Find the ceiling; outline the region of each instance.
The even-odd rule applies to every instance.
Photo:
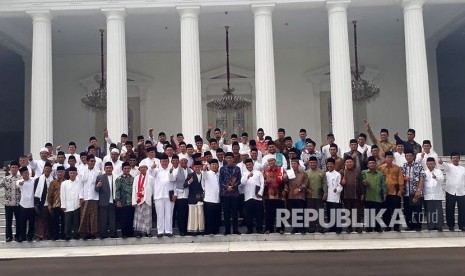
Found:
[[[285,9],[278,6],[273,13],[274,49],[308,48],[313,49],[328,49],[328,22],[326,9],[320,6],[310,9]],[[179,16],[174,8],[161,13],[151,14],[129,13],[126,19],[126,43],[128,52],[154,52],[179,51],[180,45]],[[200,47],[202,51],[212,50],[217,51],[224,51],[224,25],[230,25],[230,50],[245,50],[254,48],[254,34],[253,15],[251,9],[238,9],[225,12],[221,10],[201,12],[199,21]],[[59,14],[54,17],[52,25],[53,49],[54,54],[94,54],[99,52],[99,34],[98,29],[105,28],[105,17],[98,11],[88,11],[84,13]],[[367,7],[350,7],[348,13],[349,34],[352,38],[352,25],[349,21],[358,20],[359,47],[366,45],[400,45],[404,43],[403,17],[402,8],[397,6]],[[453,21],[465,17],[465,4],[449,4],[447,5],[426,5],[424,11],[425,31],[427,38],[433,38],[444,33]],[[26,16],[10,18],[0,18],[0,35],[8,37],[16,43],[30,50],[32,42],[32,26],[31,19]]]

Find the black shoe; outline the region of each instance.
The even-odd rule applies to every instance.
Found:
[[[28,242],[33,242],[33,239],[32,238],[28,238],[27,241]]]
[[[306,231],[302,231],[300,232],[302,235],[306,235]]]
[[[247,231],[246,234],[253,234],[253,231]]]
[[[241,232],[240,232],[236,230],[237,231],[233,231],[233,234],[240,235],[241,235]]]
[[[163,237],[163,234],[157,234],[157,236],[155,237],[159,238]]]
[[[122,235],[122,239],[127,239],[128,237],[124,235]]]
[[[10,237],[6,239],[6,242],[11,242],[13,239]]]
[[[186,234],[182,232],[180,232],[180,236],[185,236]]]
[[[465,227],[462,227],[460,230],[465,232]]]
[[[283,235],[284,234],[284,230],[280,230],[279,233],[279,234]]]
[[[454,230],[455,232],[454,227],[449,227],[449,231],[454,232]]]
[[[417,232],[421,232],[423,230],[420,228],[416,228],[415,231]]]
[[[150,238],[154,236],[150,233],[149,233],[145,235],[147,236],[146,237]]]
[[[223,235],[227,236],[225,235],[229,235],[232,234],[228,231],[225,231],[223,234]]]
[[[70,241],[70,239],[71,238],[67,237],[66,236],[65,241]]]
[[[22,243],[23,241],[23,239],[21,238],[19,238],[16,240],[18,243]]]
[[[173,234],[172,233],[168,233],[164,235],[168,237],[173,237]]]
[[[118,236],[116,235],[112,235],[111,238],[118,238]]]
[[[442,227],[438,227],[437,230],[439,232],[443,232],[443,228]]]
[[[336,233],[338,235],[342,234],[342,230],[337,230]]]

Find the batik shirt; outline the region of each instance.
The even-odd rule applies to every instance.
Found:
[[[0,188],[5,188],[5,196],[4,194],[5,202],[5,206],[19,206],[21,195],[19,187],[17,187],[16,182],[21,179],[21,177],[18,173],[16,176],[11,175],[4,177],[1,183],[0,184]]]
[[[123,174],[116,179],[115,184],[115,201],[121,201],[122,206],[131,206],[132,204],[132,197],[133,185],[134,177],[130,175],[125,175]]]
[[[420,163],[412,162],[411,164],[407,163],[403,165],[402,170],[403,176],[405,177],[407,176],[411,178],[409,181],[405,181],[404,186],[405,187],[404,192],[405,190],[404,195],[407,196],[414,195],[417,190],[419,183],[421,179],[425,179],[426,175],[422,165]]]

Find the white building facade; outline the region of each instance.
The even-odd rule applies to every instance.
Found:
[[[0,43],[22,56],[25,66],[24,140],[26,152],[38,153],[45,142],[66,145],[68,141],[76,141],[81,148],[87,145],[88,138],[95,134],[101,141],[103,128],[107,128],[113,140],[118,140],[121,133],[132,133],[131,139],[151,128],[171,134],[182,132],[189,142],[197,134],[204,134],[208,125],[229,120],[229,129],[247,131],[251,137],[259,126],[274,138],[279,127],[285,128],[288,134],[296,138],[300,128],[306,128],[310,137],[321,143],[327,132],[333,132],[339,145],[346,149],[348,141],[358,133],[364,132],[363,119],[368,118],[376,134],[380,128],[387,128],[393,133],[397,131],[405,138],[408,127],[416,129],[418,141],[430,139],[438,152],[442,152],[442,141],[438,83],[435,50],[440,40],[462,23],[465,10],[465,0],[306,0],[242,1],[205,0],[201,1],[137,0],[128,1],[56,0],[0,0]],[[232,84],[237,93],[252,100],[254,106],[238,118],[219,118],[205,107],[207,100],[222,95],[225,81],[224,25],[230,26]],[[367,103],[352,103],[350,67],[353,63],[352,19],[359,23],[359,60],[367,69],[364,77],[375,82],[381,89],[380,95]],[[90,112],[82,106],[80,99],[98,85],[92,77],[99,72],[99,31],[102,27],[106,30],[106,67],[108,98],[106,114]],[[241,128],[232,128],[230,124],[238,124]]]

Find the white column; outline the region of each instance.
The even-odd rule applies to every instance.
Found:
[[[425,41],[422,8],[424,1],[416,0],[404,0],[403,4],[405,37],[406,63],[407,78],[408,98],[409,128],[410,127],[416,130],[416,140],[420,142],[425,139],[433,140],[430,98],[427,59]]]
[[[351,84],[350,63],[349,40],[348,36],[347,7],[351,1],[328,1],[327,5],[329,24],[330,67],[331,97],[332,118],[333,130],[338,146],[341,147],[341,151],[347,151],[350,139],[354,138],[354,132],[353,109]]]
[[[266,134],[276,138],[277,132],[277,119],[276,96],[275,76],[274,57],[273,35],[272,22],[272,14],[275,4],[267,4],[265,5],[252,5],[252,9],[254,14],[255,57],[255,84],[256,124],[257,128],[263,128]]]
[[[181,97],[182,131],[186,141],[194,143],[194,135],[202,135],[202,114],[201,91],[200,57],[199,42],[199,27],[198,27],[200,7],[196,6],[183,6],[177,8],[180,18],[181,48]]]
[[[113,140],[118,140],[122,133],[127,133],[128,129],[127,79],[126,56],[125,29],[125,9],[105,9],[101,11],[106,15],[107,29],[107,51],[106,62],[107,66],[106,70],[107,82],[107,127],[109,134]]]
[[[32,59],[30,55],[22,57],[24,64],[24,74],[25,78],[24,93],[24,124],[23,128],[24,132],[24,152],[30,152],[31,140],[31,89]]]
[[[33,36],[31,78],[31,133],[30,150],[33,155],[37,157],[42,147],[48,142],[53,143],[53,92],[52,69],[52,43],[51,24],[52,16],[50,11],[26,12],[32,17],[33,23]]]

